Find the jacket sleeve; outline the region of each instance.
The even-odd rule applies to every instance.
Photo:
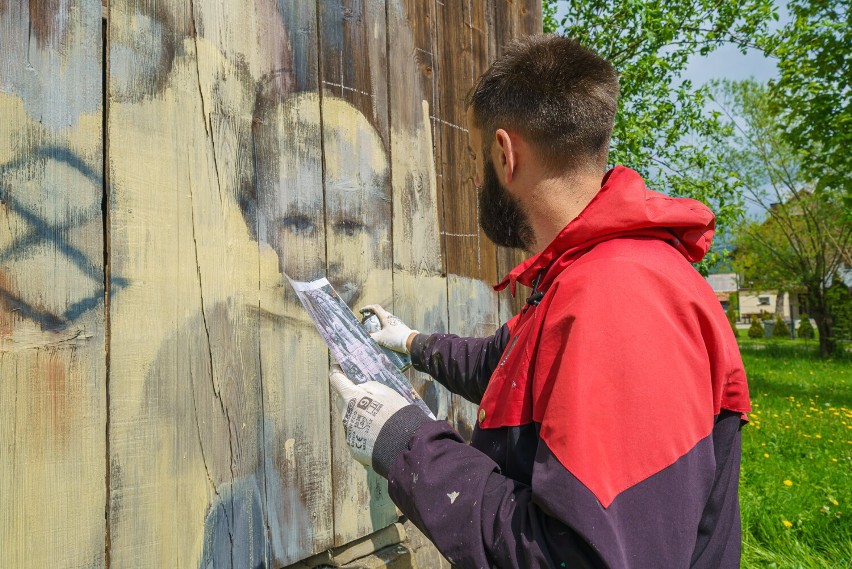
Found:
[[[470,338],[449,334],[417,335],[412,343],[411,350],[413,368],[428,374],[452,392],[457,394],[474,403],[479,403],[493,371],[496,367],[510,337],[509,323],[502,326],[493,336],[481,338]]]
[[[463,438],[443,421],[429,421],[421,424],[393,464],[388,475],[390,496],[404,514],[429,537],[441,553],[456,567],[469,568],[533,569],[546,567],[601,568],[606,566],[592,547],[575,531],[555,516],[530,487],[501,474],[497,465],[482,452],[464,443]]]

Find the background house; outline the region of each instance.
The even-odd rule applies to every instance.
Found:
[[[775,314],[778,310],[785,321],[798,320],[800,313],[806,312],[806,298],[804,293],[797,291],[785,292],[779,297],[777,290],[768,291],[748,288],[740,279],[736,273],[721,273],[708,275],[706,279],[715,293],[722,306],[727,311],[733,302],[737,317],[737,323],[748,324],[752,315],[760,316],[765,313]]]

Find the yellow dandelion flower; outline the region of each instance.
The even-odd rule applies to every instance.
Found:
[[[783,481],[783,483],[784,485],[789,487],[793,485],[793,483],[791,480],[787,479]]]
[[[837,458],[831,458],[832,462],[836,462],[834,463],[838,462],[838,459]]]
[[[786,520],[782,520],[782,524],[787,528],[791,528],[793,525],[790,521]]]
[[[838,500],[834,499],[831,499],[832,503],[836,506],[840,505],[839,504]]]
[[[813,435],[816,437],[814,438],[820,439],[823,437],[819,434]]]
[[[769,458],[769,454],[768,453],[764,453],[764,455],[762,455],[766,458]]]

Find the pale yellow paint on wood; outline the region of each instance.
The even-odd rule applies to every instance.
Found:
[[[0,567],[101,567],[104,563],[106,396],[101,195],[100,2],[81,0],[50,10],[20,2],[6,2],[0,13],[0,169],[0,434]]]
[[[356,108],[340,99],[325,94],[322,100],[323,144],[325,163],[325,199],[328,278],[353,310],[370,302],[391,305],[393,288],[391,267],[390,186],[388,157],[378,132]],[[395,508],[387,495],[386,480],[353,461],[339,419],[332,422],[333,496],[335,523],[335,544],[340,545],[384,527],[396,519]]]
[[[438,199],[432,135],[430,103],[433,99],[432,39],[429,3],[394,0],[388,2],[387,14],[389,40],[388,44],[390,139],[393,198],[394,293],[393,312],[412,327],[427,333],[441,333],[447,330],[447,286],[443,271]],[[446,419],[449,411],[449,392],[426,375],[412,370],[407,376],[439,419]]]
[[[267,556],[266,500],[267,480],[257,307],[261,293],[260,275],[275,275],[275,287],[281,285],[276,259],[263,258],[275,268],[262,271],[262,259],[238,206],[237,192],[254,177],[250,156],[254,83],[243,66],[232,63],[214,43],[202,37],[183,39],[164,76],[157,79],[163,89],[153,97],[115,97],[110,113],[112,271],[128,285],[112,296],[111,389],[111,561],[117,566],[150,567],[196,567],[225,554],[253,566]],[[134,83],[122,74],[146,71],[144,66],[116,71],[116,86]],[[114,20],[133,25],[132,16]]]
[[[394,274],[394,313],[411,327],[425,334],[447,333],[447,278],[440,276],[431,276],[423,274],[415,274],[405,271],[397,270]],[[450,394],[441,384],[433,380],[428,375],[412,369],[406,374],[412,384],[431,408],[437,419],[446,420],[449,414]]]
[[[332,494],[333,490],[328,379],[328,350],[291,289],[269,262],[261,274],[260,323],[262,378],[264,390],[265,444],[268,487],[269,528],[276,563],[288,564],[333,546]],[[313,280],[325,274],[325,234],[323,204],[322,132],[320,126],[320,99],[316,92],[287,97],[282,104],[263,114],[255,128],[258,203],[257,230],[263,256],[280,262],[280,268],[294,279]]]

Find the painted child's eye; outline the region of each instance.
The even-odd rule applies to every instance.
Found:
[[[305,215],[297,214],[284,217],[280,223],[281,227],[286,230],[296,234],[305,235],[312,233],[315,229],[315,225],[312,219]]]

